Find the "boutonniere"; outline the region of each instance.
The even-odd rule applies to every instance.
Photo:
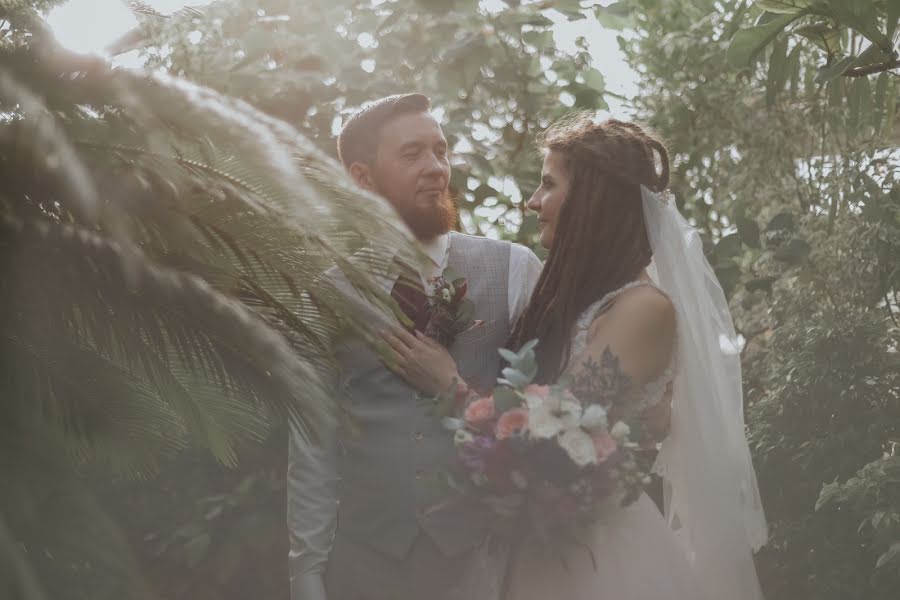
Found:
[[[459,334],[483,324],[473,320],[475,304],[466,297],[468,285],[466,279],[455,274],[451,271],[447,270],[440,275],[429,279],[430,292],[427,298],[427,303],[430,314],[430,318],[424,334],[446,347],[451,346]]]

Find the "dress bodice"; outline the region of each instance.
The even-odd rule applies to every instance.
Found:
[[[596,318],[611,308],[617,298],[625,292],[633,288],[647,286],[659,289],[651,281],[638,280],[627,284],[616,290],[607,294],[584,310],[576,321],[573,332],[568,355],[570,361],[581,355],[587,347],[588,333],[591,325]],[[675,372],[675,356],[671,363],[659,376],[645,383],[642,390],[636,392],[628,408],[629,414],[639,414],[647,408],[658,404],[664,397],[668,386],[674,380]]]

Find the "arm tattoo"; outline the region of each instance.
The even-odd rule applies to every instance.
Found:
[[[583,404],[598,403],[608,406],[623,406],[627,401],[632,385],[632,379],[621,368],[619,359],[608,346],[604,351],[599,364],[593,357],[589,357],[583,362],[573,377],[570,384],[570,390]]]

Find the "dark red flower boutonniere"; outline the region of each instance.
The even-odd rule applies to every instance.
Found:
[[[468,287],[467,280],[448,270],[441,275],[427,280],[431,289],[427,299],[427,303],[430,314],[430,318],[424,334],[446,347],[451,346],[459,334],[484,324],[473,319],[475,304],[466,297]]]

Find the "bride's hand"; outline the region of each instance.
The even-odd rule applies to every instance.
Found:
[[[461,381],[455,361],[444,347],[418,331],[414,335],[401,328],[393,328],[381,334],[388,344],[389,359],[387,360],[388,366],[406,380],[411,386],[424,393],[435,395],[449,391],[455,381]]]

